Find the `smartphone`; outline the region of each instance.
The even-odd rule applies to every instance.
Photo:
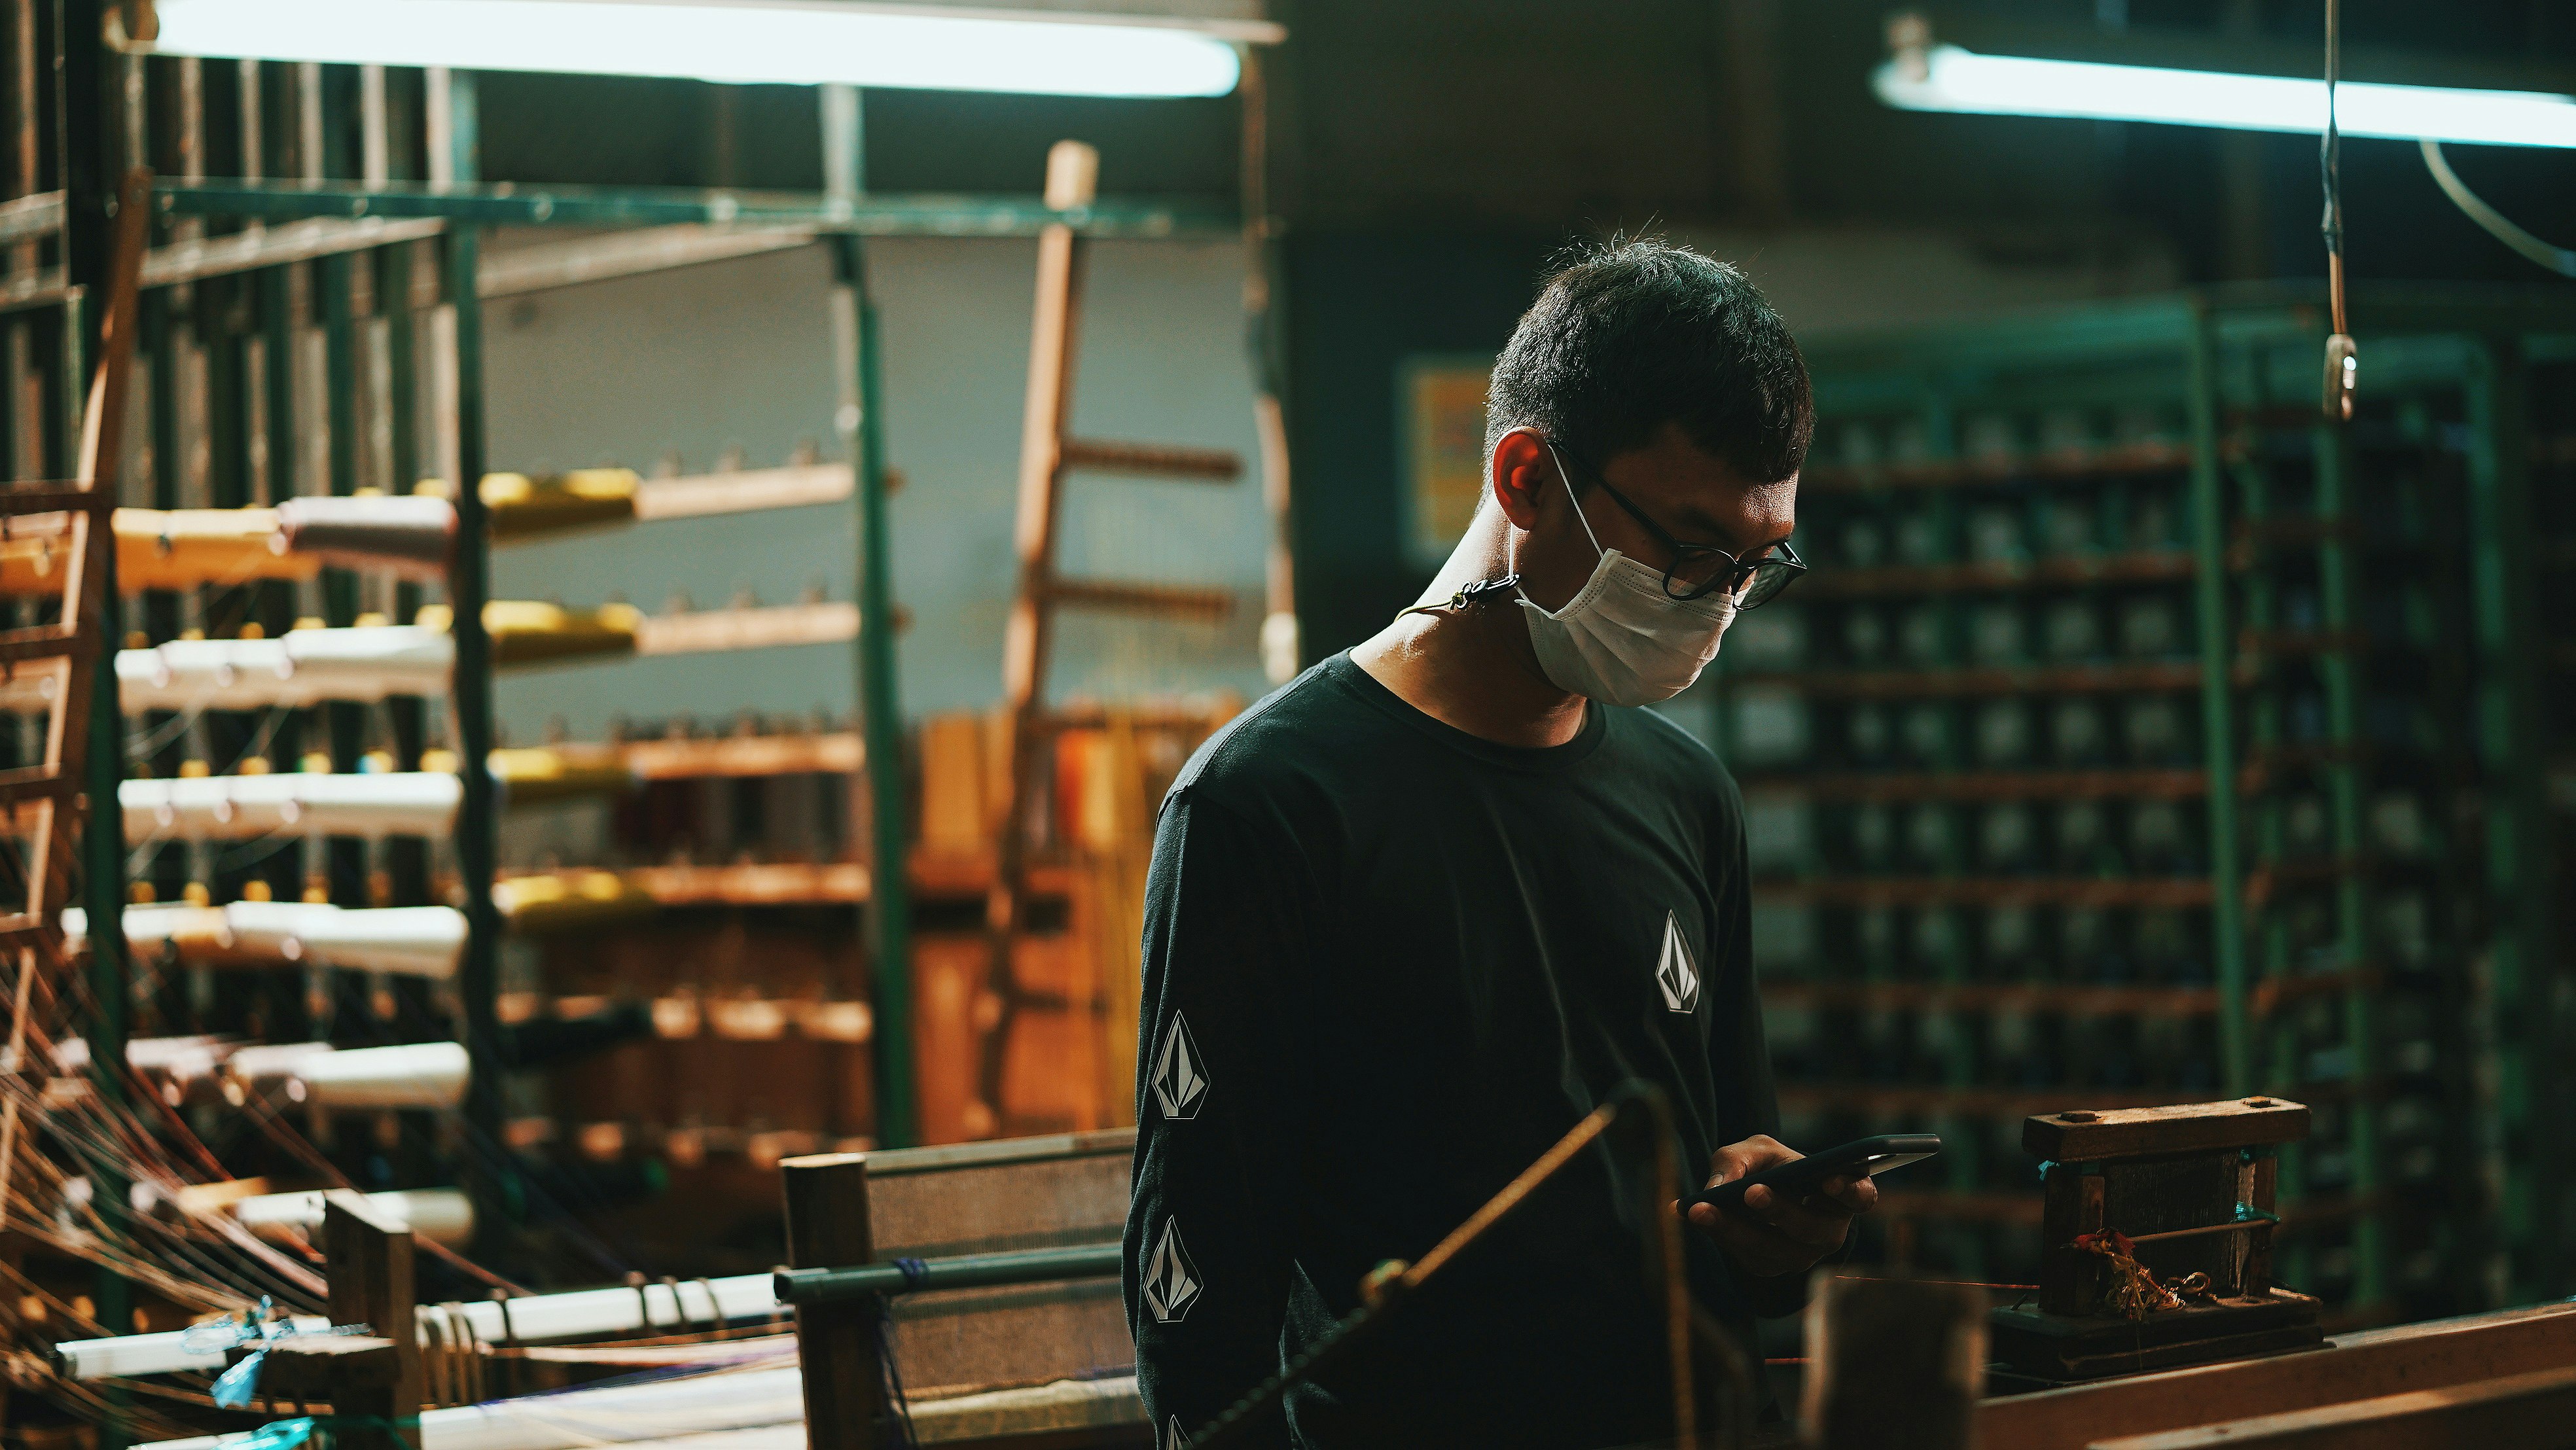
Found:
[[[1873,1176],[1937,1154],[1943,1145],[1935,1133],[1885,1135],[1866,1138],[1754,1173],[1701,1192],[1690,1202],[1713,1204],[1726,1211],[1744,1212],[1744,1192],[1758,1183],[1785,1197],[1796,1198],[1812,1192],[1826,1180],[1840,1176]]]

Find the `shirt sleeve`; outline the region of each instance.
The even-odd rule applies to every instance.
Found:
[[[1777,1134],[1780,1121],[1751,942],[1749,883],[1745,825],[1739,797],[1730,785],[1725,797],[1732,808],[1719,816],[1711,846],[1716,873],[1712,884],[1718,907],[1718,933],[1712,954],[1726,972],[1714,1013],[1709,1016],[1720,1123],[1730,1141],[1755,1134]],[[1782,1317],[1800,1312],[1806,1300],[1808,1275],[1803,1272],[1765,1278],[1746,1273],[1728,1259],[1728,1267],[1747,1306],[1759,1317]]]
[[[1160,817],[1144,900],[1135,1183],[1124,1234],[1124,1299],[1136,1349],[1139,1389],[1162,1447],[1196,1431],[1280,1368],[1282,1331],[1294,1269],[1293,1221],[1303,1093],[1290,1076],[1291,1004],[1311,913],[1299,899],[1305,862],[1281,831],[1262,832],[1186,790],[1169,799]],[[1287,1423],[1275,1410],[1248,1443],[1286,1446]]]

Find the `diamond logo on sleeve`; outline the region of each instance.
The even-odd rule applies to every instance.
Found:
[[[1686,939],[1680,930],[1675,915],[1669,911],[1656,974],[1656,981],[1667,1009],[1672,1012],[1686,1014],[1694,1012],[1699,1000],[1700,980]]]
[[[1170,1418],[1168,1436],[1164,1450],[1188,1450],[1189,1442],[1183,1430],[1179,1416],[1175,1415]]]
[[[1195,1118],[1211,1085],[1183,1016],[1176,1012],[1157,1053],[1151,1085],[1163,1119],[1171,1121],[1186,1121]]]
[[[1142,1276],[1142,1295],[1159,1323],[1178,1323],[1184,1320],[1204,1288],[1187,1253],[1178,1230],[1176,1218],[1170,1218],[1154,1248]]]

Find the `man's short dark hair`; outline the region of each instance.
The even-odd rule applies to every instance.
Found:
[[[1776,483],[1800,470],[1815,422],[1810,382],[1801,354],[1782,321],[1739,268],[1658,239],[1614,240],[1593,246],[1549,277],[1497,360],[1489,387],[1486,453],[1512,428],[1533,428],[1571,457],[1579,490],[1592,470],[1620,452],[1647,445],[1667,422],[1678,422],[1688,438],[1752,483]]]

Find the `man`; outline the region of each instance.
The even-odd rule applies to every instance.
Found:
[[[1488,402],[1489,495],[1423,601],[1362,646],[1313,668],[1212,737],[1184,770],[1163,806],[1147,895],[1137,1152],[1124,1285],[1144,1400],[1169,1448],[1328,1333],[1381,1261],[1418,1258],[1628,1079],[1653,1082],[1672,1100],[1686,1165],[1706,1163],[1713,1184],[1784,1161],[1751,964],[1742,812],[1734,784],[1703,746],[1643,706],[1679,693],[1711,659],[1734,612],[1760,604],[1801,570],[1786,542],[1813,416],[1806,370],[1784,326],[1739,271],[1673,245],[1641,240],[1602,247],[1551,278],[1497,362]],[[1579,1159],[1252,1437],[1269,1446],[1598,1446],[1669,1436],[1671,1397],[1661,1321],[1646,1288],[1636,1187],[1598,1153]],[[1809,1267],[1836,1248],[1875,1192],[1865,1178],[1798,1203],[1749,1189],[1746,1215],[1691,1208],[1691,1284],[1701,1305],[1750,1345],[1752,1317],[1794,1310]]]

